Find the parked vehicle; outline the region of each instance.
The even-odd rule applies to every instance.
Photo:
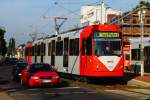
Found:
[[[28,66],[28,62],[16,62],[18,63],[14,66],[13,67],[13,71],[12,72],[13,76],[13,80],[18,81],[20,80],[21,76],[21,74],[22,70]]]
[[[31,89],[31,87],[46,86],[46,85],[55,87],[56,86],[58,85],[60,77],[59,76],[53,67],[48,64],[44,63],[34,63],[30,65],[22,71],[22,73],[21,82],[22,86],[29,86]]]

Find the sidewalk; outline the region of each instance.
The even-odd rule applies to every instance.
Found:
[[[15,100],[13,98],[9,96],[6,92],[2,91],[4,92],[0,92],[0,100]]]
[[[129,73],[130,72],[126,73],[127,76],[125,77],[129,77],[127,79],[128,81],[127,85],[130,86],[136,86],[149,87],[150,89],[150,73],[145,73],[144,76],[140,76],[140,74],[136,75],[133,73]]]

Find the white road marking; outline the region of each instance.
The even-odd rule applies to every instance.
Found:
[[[124,95],[129,97],[133,97],[139,99],[143,99],[141,100],[146,99],[150,97],[147,95],[142,94],[135,92],[128,91],[122,90],[104,90],[104,91],[113,93],[121,95]]]
[[[55,89],[70,89],[81,88],[79,87],[64,87],[60,88],[54,88]],[[35,88],[33,89],[25,89],[28,90],[39,90],[41,88]],[[50,87],[49,89],[51,89]],[[53,88],[52,88],[52,89],[53,89]]]
[[[36,93],[38,94],[34,93],[29,93],[31,94],[25,93],[16,93],[12,95],[19,95],[17,96],[22,95],[31,95],[32,96],[37,95],[35,96],[40,95],[62,95],[75,94],[83,94],[87,93],[88,94],[93,94],[97,92],[90,92],[86,91],[88,92],[85,91],[81,92],[83,91],[79,91],[77,92],[64,92],[58,93],[60,92],[51,93],[47,92],[43,94]]]
[[[150,95],[150,90],[148,89],[129,89],[129,91],[138,93],[147,94],[145,95]]]
[[[72,89],[81,88],[79,87],[65,87],[61,88],[54,88],[57,89]]]

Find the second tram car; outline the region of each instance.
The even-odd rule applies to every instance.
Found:
[[[37,40],[32,43],[32,47],[30,52],[32,57],[32,62],[41,62],[48,63],[52,65],[59,70],[58,71],[58,72],[75,75],[81,76],[92,77],[122,77],[124,74],[124,63],[123,42],[123,34],[121,30],[118,26],[111,24],[101,24],[99,25],[94,25],[83,27],[84,28],[73,29],[54,36],[49,37],[40,39]]]

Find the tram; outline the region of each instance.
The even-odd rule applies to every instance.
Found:
[[[69,30],[53,36],[39,39],[33,42],[32,43],[32,48],[30,43],[30,45],[26,47],[29,51],[28,53],[31,53],[26,55],[31,57],[30,59],[32,63],[39,62],[50,63],[48,64],[52,65],[59,70],[57,71],[64,74],[73,75],[87,77],[120,77],[124,76],[124,60],[123,39],[123,33],[120,28],[116,25],[112,24],[98,24],[100,25],[95,25],[87,26],[80,28]]]

